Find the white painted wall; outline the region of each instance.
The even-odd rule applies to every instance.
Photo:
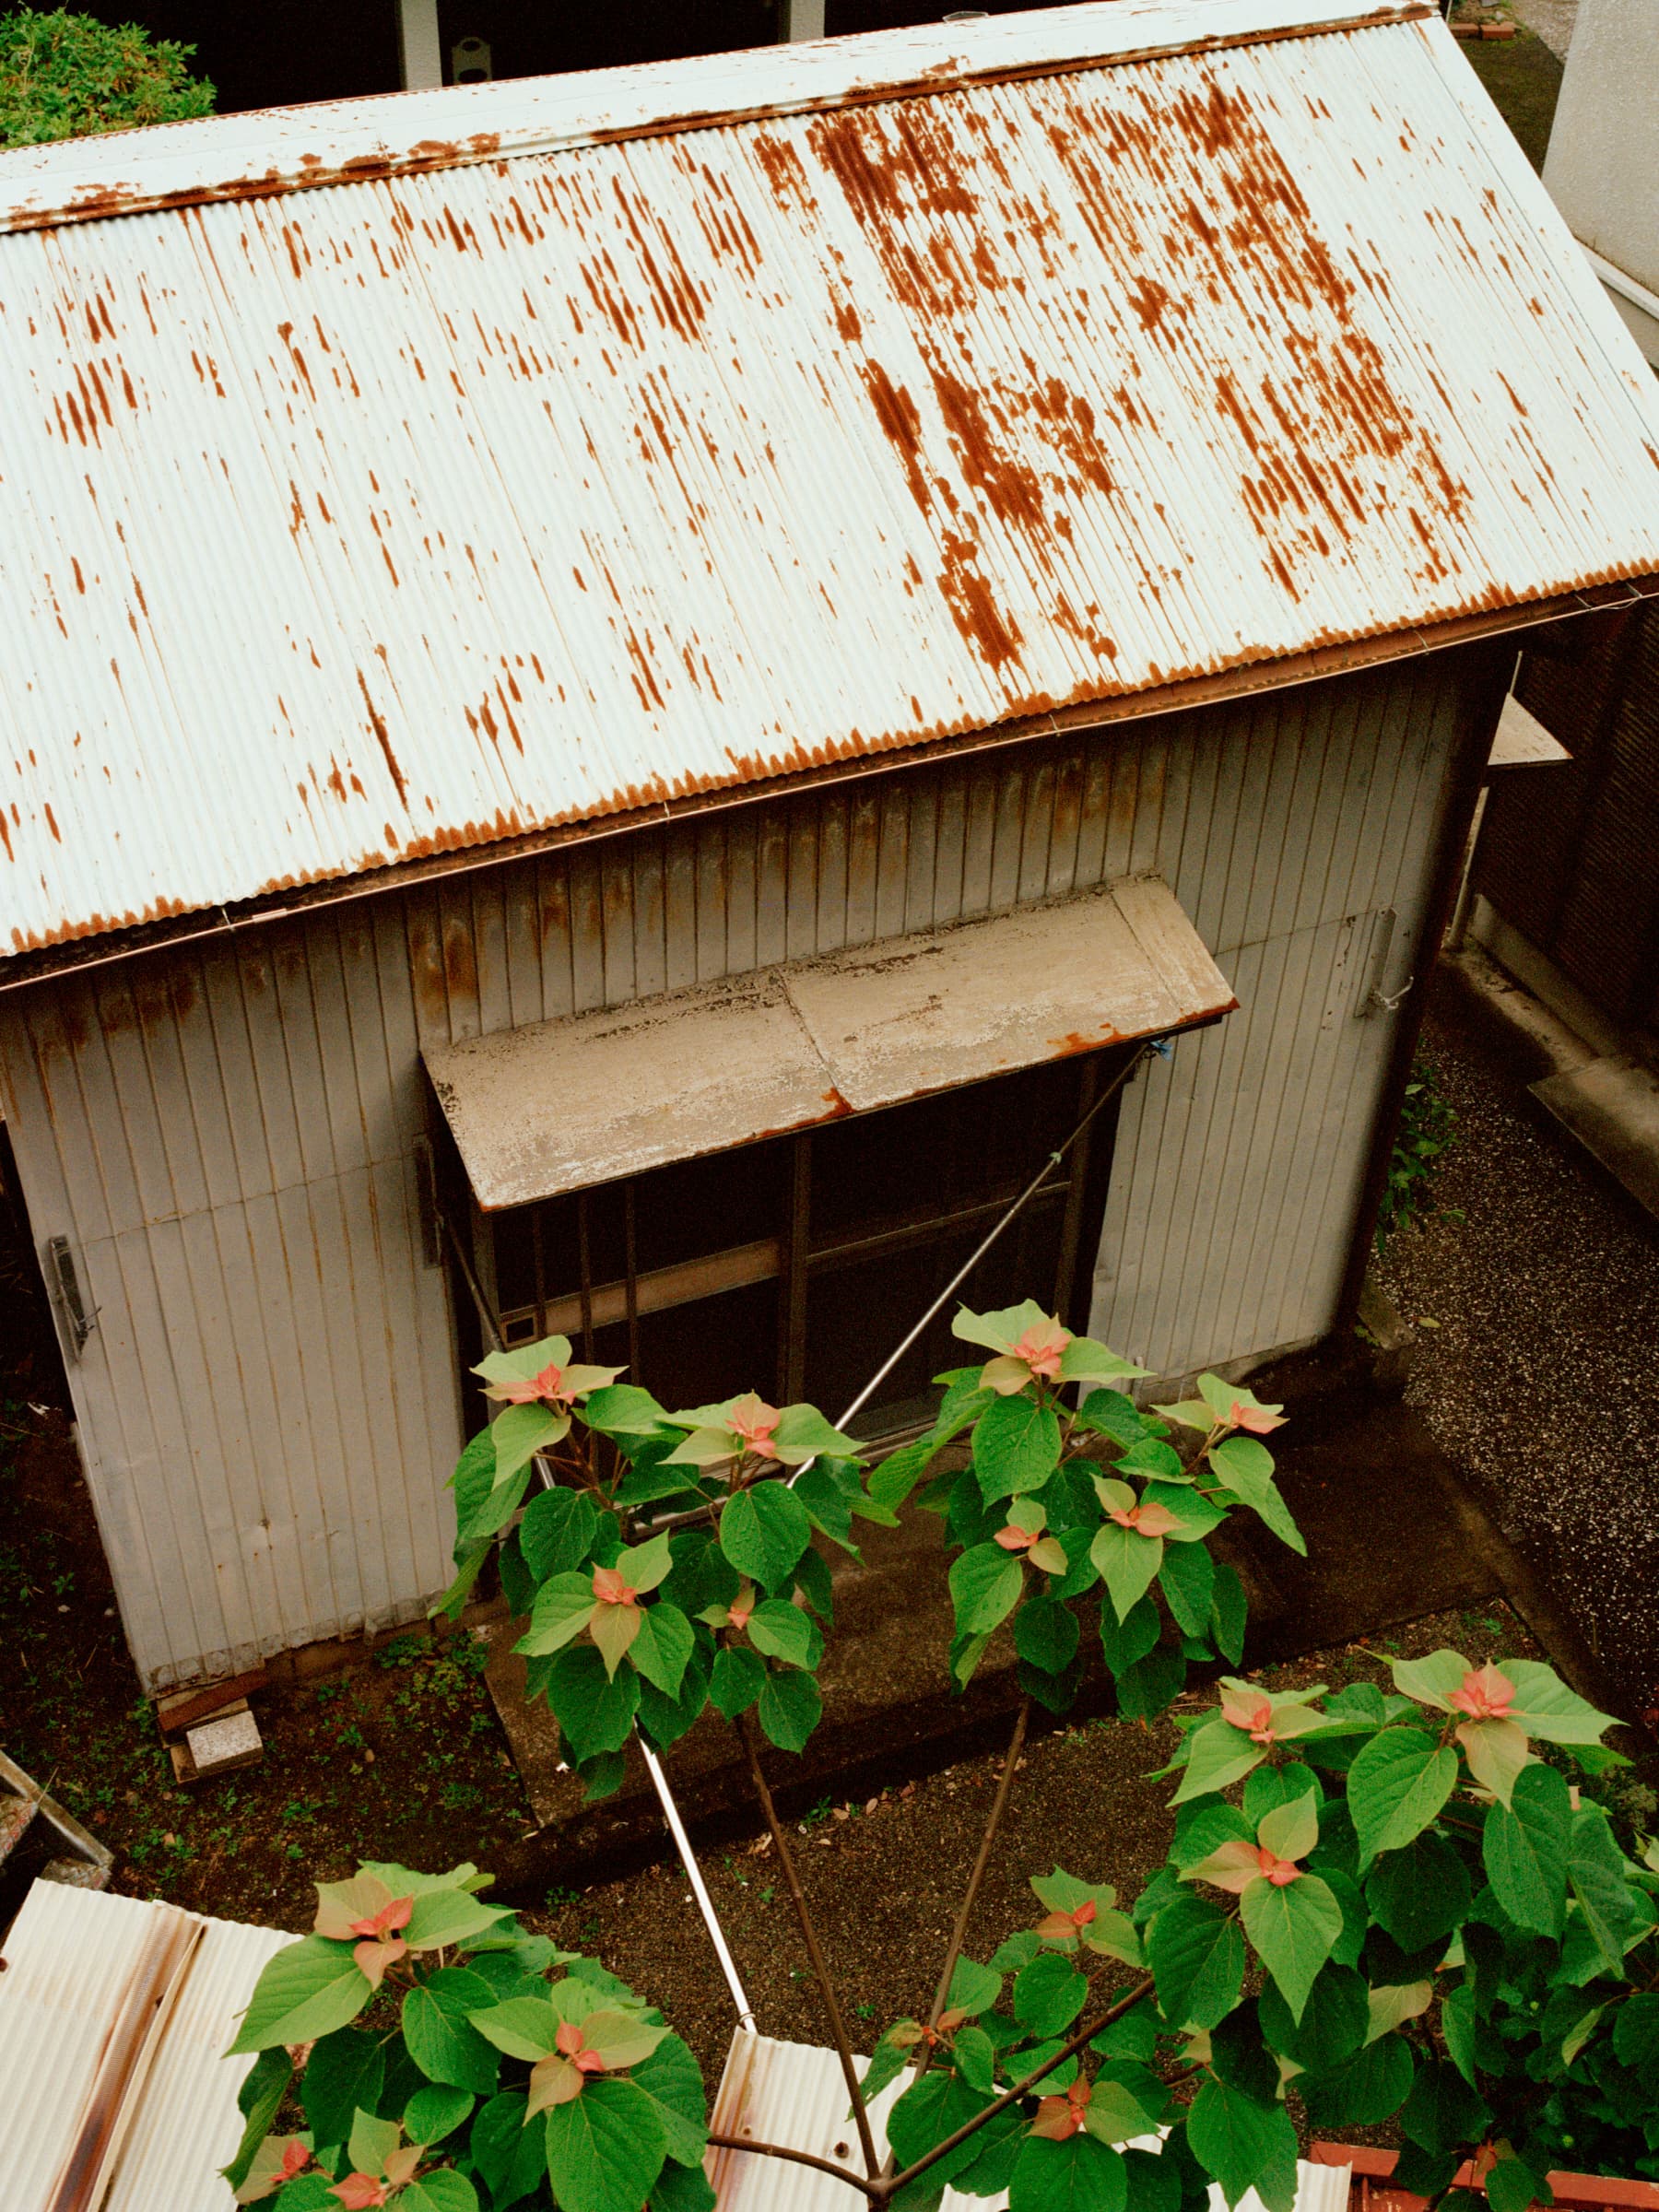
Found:
[[[1612,276],[1602,271],[1611,299],[1651,361],[1659,360],[1659,0],[1581,0],[1543,173],[1545,183],[1580,242],[1611,266]]]
[[[1165,874],[1243,1003],[1220,1029],[1186,1040],[1126,1092],[1096,1283],[1096,1328],[1160,1373],[1318,1336],[1332,1319],[1394,1018],[1352,1018],[1372,981],[1373,917],[1393,910],[1397,962],[1421,918],[1444,774],[1473,665],[1447,653],[1364,676],[860,782],[494,867],[0,996],[0,1092],[36,1237],[67,1234],[98,1326],[70,1375],[92,1490],[133,1653],[148,1687],[220,1672],[290,1645],[409,1618],[448,1578],[449,1476],[462,1439],[445,1277],[421,1260],[411,1147],[423,1127],[419,1044],[495,1031],[1038,900],[1155,867]]]

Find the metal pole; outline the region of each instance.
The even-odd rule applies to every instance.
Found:
[[[737,2013],[739,2029],[748,2035],[758,2034],[755,2017],[677,1806],[665,1770],[655,1750],[641,1736],[640,1743],[648,1771],[724,1976]]]

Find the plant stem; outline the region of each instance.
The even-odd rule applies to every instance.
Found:
[[[871,2184],[853,2171],[811,2154],[771,2142],[711,2133],[706,2140],[712,2146],[766,2156],[801,2164],[830,2175],[869,2197]]]
[[[1031,1700],[1022,1698],[977,1856],[951,1931],[948,1947],[927,2021],[929,2029],[935,2029],[947,2007],[949,1991],[965,1937],[970,1918],[989,1864],[994,1845],[1006,1805],[1029,1726]],[[929,2069],[935,2045],[926,2044],[915,2067],[918,2078]]]
[[[1035,2086],[1067,2059],[1075,2055],[1115,2020],[1155,1992],[1155,1983],[1148,1977],[1078,2030],[1050,2058],[898,2175],[882,2180],[880,2196],[872,2195],[872,2202],[885,2203],[1011,2105],[1029,2094]]]
[[[839,2001],[775,1805],[762,1769],[750,1714],[740,1714],[735,1724],[747,1754],[752,1780],[799,1923],[812,1968],[821,1993],[850,2099],[867,2172],[874,2179],[881,2171],[867,2111]]]

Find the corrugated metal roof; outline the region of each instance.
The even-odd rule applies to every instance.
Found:
[[[1151,875],[1012,913],[910,935],[610,1009],[506,1030],[426,1050],[425,1060],[479,1206],[488,1210],[514,1206],[1057,1058],[1215,1020],[1239,1003],[1166,883]],[[664,1114],[662,1070],[674,1066],[674,1112]]]
[[[222,2212],[229,2195],[217,2171],[233,2154],[242,2129],[235,2098],[250,2062],[221,2059],[265,1962],[294,1938],[283,1932],[188,1914],[164,1903],[36,1881],[6,1937],[6,1971],[0,1978],[0,2163],[6,2212],[43,2212],[77,2143],[119,2139],[102,2212]],[[120,2062],[122,2030],[155,2006],[158,1958],[178,1923],[194,1936],[181,1976],[176,1964],[160,1975],[173,1999],[146,2061],[130,2073]]]
[[[733,2041],[712,2116],[714,2132],[771,2141],[857,2171],[858,2154],[838,2055],[831,2050],[737,2032]],[[833,2177],[782,2159],[712,2148],[705,2164],[717,2193],[716,2212],[845,2212],[856,2201],[845,2184]],[[1350,2168],[1299,2161],[1294,2212],[1347,2212]],[[887,2153],[886,2117],[909,2083],[903,2075],[870,2103],[872,2124],[878,2150]],[[947,2186],[939,2212],[1006,2212],[1007,2197],[970,2196]],[[1265,2212],[1253,2189],[1242,2196],[1235,2212]],[[1226,2197],[1219,2187],[1211,2185],[1211,2212],[1227,2212]],[[1160,2138],[1149,2135],[1130,2147],[1157,2151]]]
[[[967,26],[198,124],[0,157],[0,208],[29,228],[0,239],[0,940],[18,951],[993,725],[1659,569],[1659,396],[1629,336],[1441,23],[1409,9],[1287,37],[1308,15],[1270,0],[1111,1]]]

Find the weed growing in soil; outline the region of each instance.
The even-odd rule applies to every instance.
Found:
[[[1392,1235],[1411,1224],[1437,1218],[1461,1222],[1463,1216],[1454,1209],[1436,1209],[1431,1203],[1433,1182],[1444,1153],[1454,1141],[1456,1113],[1442,1091],[1433,1064],[1420,1058],[1415,1065],[1407,1088],[1378,1216],[1375,1236],[1377,1252],[1382,1254]]]

